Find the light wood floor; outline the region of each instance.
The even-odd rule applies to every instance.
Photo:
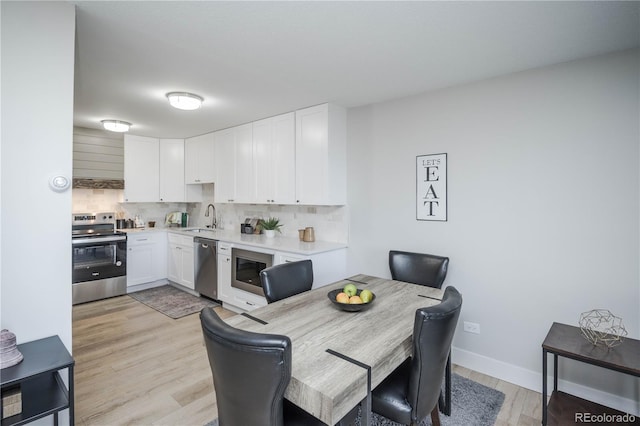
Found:
[[[211,375],[197,314],[174,320],[126,296],[73,306],[73,355],[76,361],[75,374],[75,402],[76,424],[81,426],[96,425],[151,425],[202,426],[218,416]],[[540,394],[459,366],[453,366],[456,373],[503,392],[506,398],[497,420],[496,425],[539,425],[541,421],[541,398]],[[215,309],[222,318],[236,314],[221,308]]]

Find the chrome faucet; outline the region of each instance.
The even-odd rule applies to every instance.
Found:
[[[210,228],[215,229],[217,228],[216,212],[213,204],[209,204],[207,207],[205,214],[205,217],[209,217],[210,213],[209,212],[209,208],[213,209],[213,214]]]

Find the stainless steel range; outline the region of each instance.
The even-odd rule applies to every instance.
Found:
[[[73,267],[72,274],[73,280],[72,287],[73,291],[72,303],[77,304],[111,297],[126,294],[126,234],[115,230],[115,213],[77,213],[72,215],[72,261]]]

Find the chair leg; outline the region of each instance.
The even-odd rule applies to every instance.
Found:
[[[432,409],[431,416],[432,426],[441,426],[439,415],[439,411],[437,403],[436,405],[433,410]]]
[[[445,390],[444,397],[441,392],[438,405],[440,409],[445,415],[450,416],[451,414],[451,401],[452,385],[451,358],[451,351],[449,354],[445,370]]]

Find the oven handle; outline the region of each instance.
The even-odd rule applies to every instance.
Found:
[[[92,244],[96,243],[111,242],[122,241],[126,241],[127,237],[125,236],[113,236],[109,237],[100,237],[82,238],[72,239],[72,245],[86,244],[88,243]]]

